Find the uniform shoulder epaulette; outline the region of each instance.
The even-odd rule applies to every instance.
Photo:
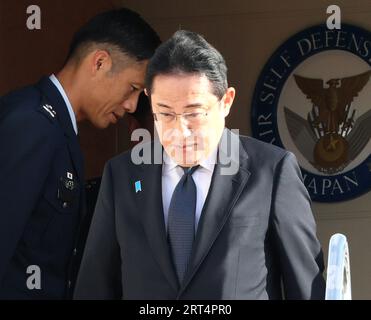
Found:
[[[57,113],[56,112],[51,105],[44,103],[40,105],[39,110],[39,111],[47,117],[50,121],[54,122],[56,118]]]

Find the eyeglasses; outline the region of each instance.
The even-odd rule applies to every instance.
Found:
[[[170,124],[174,123],[177,119],[178,116],[188,123],[186,124],[193,125],[199,125],[204,124],[210,111],[213,108],[208,108],[207,110],[201,111],[189,112],[179,114],[172,112],[160,112],[152,113],[154,117],[155,121],[161,122],[166,124]],[[220,103],[221,99],[215,102],[215,104]]]
[[[154,119],[157,121],[162,122],[168,124],[174,123],[176,120],[178,116],[188,123],[192,125],[196,125],[204,123],[209,112],[205,111],[201,111],[203,112],[197,111],[199,112],[193,112],[177,114],[172,112],[166,113],[168,112],[163,112],[153,113]]]

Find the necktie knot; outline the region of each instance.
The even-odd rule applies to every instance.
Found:
[[[187,167],[179,166],[183,169],[184,173],[184,174],[191,175],[193,174],[195,170],[198,170],[196,169],[200,166],[198,165],[191,167]]]

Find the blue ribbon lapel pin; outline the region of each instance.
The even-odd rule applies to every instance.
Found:
[[[140,181],[136,181],[135,184],[135,192],[137,193],[142,191],[141,181],[139,180]]]

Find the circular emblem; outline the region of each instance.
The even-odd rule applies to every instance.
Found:
[[[342,23],[341,30],[330,30],[324,25],[314,26],[296,34],[278,48],[263,68],[255,88],[252,104],[252,131],[254,137],[292,151],[296,156],[302,171],[304,183],[314,201],[327,202],[348,200],[369,191],[371,187],[371,33],[358,27]]]
[[[65,180],[65,185],[66,189],[73,190],[74,188],[74,182],[71,180]]]

